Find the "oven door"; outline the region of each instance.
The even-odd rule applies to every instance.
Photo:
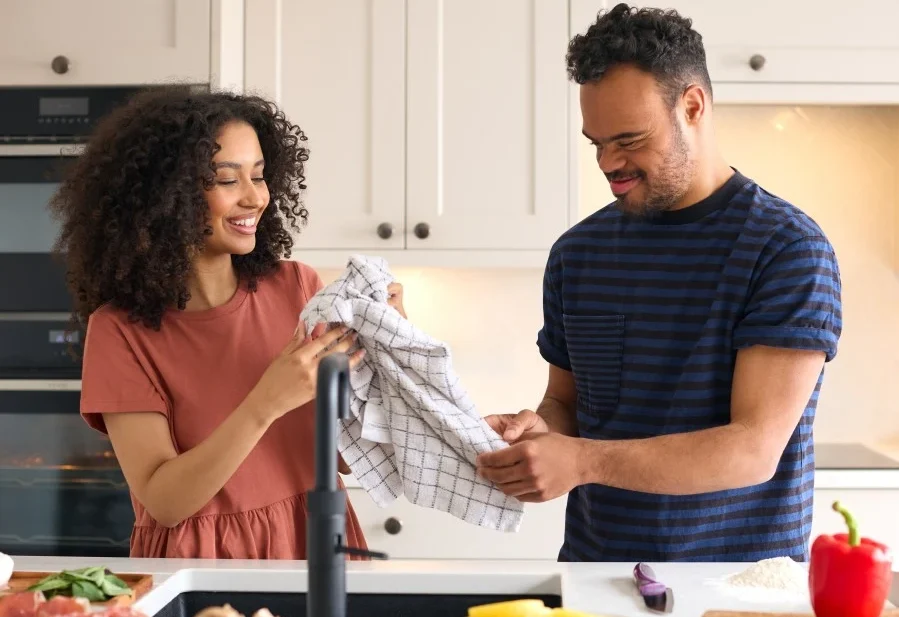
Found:
[[[14,555],[128,557],[134,517],[129,491],[108,439],[88,426],[79,415],[80,380],[0,380],[0,552]]]
[[[72,305],[65,281],[65,267],[61,259],[51,254],[59,234],[59,224],[51,215],[47,204],[58,187],[66,168],[84,148],[79,145],[25,144],[0,144],[0,213],[3,223],[0,227],[0,271],[3,275],[0,285],[0,312],[62,312],[71,310]]]

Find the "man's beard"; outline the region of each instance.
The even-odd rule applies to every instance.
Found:
[[[650,181],[642,170],[636,171],[646,195],[639,203],[629,199],[630,192],[616,199],[617,207],[630,217],[642,220],[651,220],[675,207],[682,199],[687,192],[695,164],[690,158],[687,146],[679,127],[675,124],[674,142],[663,162]],[[606,175],[609,180],[614,180],[618,176],[633,175],[633,172]]]

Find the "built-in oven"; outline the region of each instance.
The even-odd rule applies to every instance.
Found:
[[[60,228],[46,207],[68,165],[78,156],[97,119],[131,96],[138,88],[120,87],[0,88],[0,347],[0,552],[17,555],[127,556],[134,515],[127,486],[107,437],[90,429],[79,415],[82,331],[71,327],[71,299],[65,284],[65,266],[52,252]]]
[[[85,425],[78,413],[80,386],[77,380],[3,380],[0,384],[0,457],[0,552],[15,555],[124,557],[129,555],[129,540],[134,520],[134,515],[127,486],[108,440]]]

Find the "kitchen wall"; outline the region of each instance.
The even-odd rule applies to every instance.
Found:
[[[899,376],[899,251],[896,247],[899,222],[899,108],[837,107],[721,106],[715,110],[718,138],[730,163],[774,193],[796,204],[816,219],[835,246],[843,275],[844,331],[838,356],[827,368],[815,432],[819,441],[877,441],[899,437],[899,419],[891,386]],[[541,321],[541,270],[507,270],[395,269],[405,286],[409,316],[429,333],[451,344],[457,371],[482,413],[509,412],[536,405],[543,393],[547,369],[534,344]],[[580,149],[581,200],[579,213],[584,216],[612,200],[606,183],[597,169],[591,148],[583,142]],[[326,281],[340,274],[336,269],[321,272]]]

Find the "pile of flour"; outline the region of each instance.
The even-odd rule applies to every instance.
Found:
[[[788,557],[778,557],[762,560],[755,563],[744,571],[728,576],[725,580],[726,584],[734,587],[770,589],[803,594],[808,592],[808,571],[800,564]]]

